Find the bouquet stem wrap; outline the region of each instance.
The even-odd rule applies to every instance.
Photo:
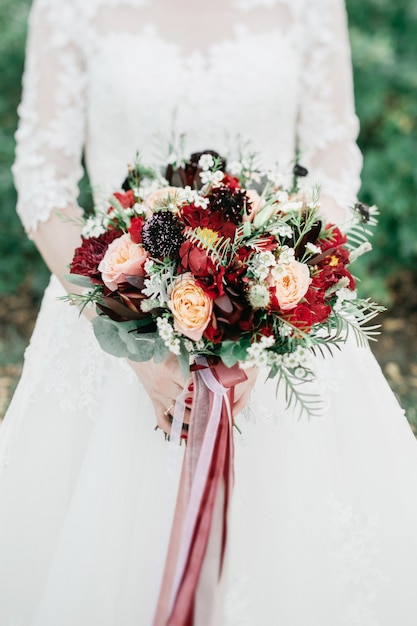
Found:
[[[194,626],[195,606],[201,601],[207,611],[215,605],[215,596],[223,568],[226,546],[228,509],[233,483],[233,418],[232,414],[234,386],[246,379],[245,373],[237,366],[228,369],[221,362],[211,367],[204,358],[197,358],[193,369],[194,395],[187,445],[165,568],[155,619],[154,626]],[[173,428],[176,420],[182,421],[183,416],[175,412]]]

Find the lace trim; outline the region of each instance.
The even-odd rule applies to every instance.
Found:
[[[24,97],[19,109],[20,122],[16,135],[17,146],[15,163],[12,169],[19,193],[17,211],[27,232],[36,228],[38,221],[46,221],[52,210],[65,208],[69,203],[75,203],[78,196],[78,181],[82,178],[81,154],[85,132],[85,97],[86,78],[81,59],[81,52],[73,42],[74,25],[79,23],[74,8],[65,4],[44,0],[39,0],[34,6],[37,10],[32,12],[30,21],[33,31],[29,39],[27,61],[23,81]],[[38,40],[43,34],[47,37],[39,47]],[[83,38],[82,29],[79,35]]]

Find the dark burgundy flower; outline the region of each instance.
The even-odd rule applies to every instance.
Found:
[[[70,266],[70,273],[89,277],[92,282],[98,284],[102,284],[101,274],[98,270],[98,266],[103,258],[110,243],[117,238],[123,235],[123,231],[115,229],[106,232],[98,237],[82,238],[82,243],[80,247],[76,248],[73,259]]]
[[[169,257],[173,257],[178,254],[180,247],[184,240],[183,232],[183,225],[174,214],[169,211],[159,211],[144,223],[142,230],[142,243],[151,256],[160,258]]]
[[[241,224],[243,212],[249,200],[244,190],[238,189],[231,189],[230,187],[222,186],[212,188],[208,197],[209,201],[209,210],[213,213],[221,213],[224,222],[231,222],[236,225]]]

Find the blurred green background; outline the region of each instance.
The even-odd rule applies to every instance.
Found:
[[[390,313],[384,317],[384,335],[374,349],[387,376],[409,414],[410,422],[417,422],[417,366],[415,362],[417,329],[417,131],[417,1],[409,0],[347,0],[354,71],[357,110],[361,124],[359,143],[364,155],[362,201],[379,205],[381,213],[379,225],[373,241],[374,251],[362,260],[356,270],[362,281],[362,291],[390,307]],[[0,361],[0,417],[20,371],[24,347],[28,339],[48,274],[32,243],[26,238],[15,212],[16,196],[10,171],[14,152],[14,135],[17,119],[16,109],[20,98],[20,79],[23,67],[26,30],[30,0],[0,0]],[[84,180],[83,190],[87,193],[87,184]]]

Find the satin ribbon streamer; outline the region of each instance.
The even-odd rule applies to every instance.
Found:
[[[194,374],[194,397],[186,451],[162,585],[153,626],[193,626],[194,605],[200,577],[210,540],[211,551],[217,550],[217,554],[210,554],[205,567],[204,593],[211,595],[205,601],[209,608],[221,575],[226,543],[228,506],[233,479],[233,443],[232,430],[233,426],[232,407],[234,386],[246,379],[245,373],[237,367],[227,368],[221,363],[210,367],[205,358],[197,358]],[[185,407],[181,401],[182,406],[176,406],[171,437],[176,441],[180,439]],[[222,514],[214,516],[218,506],[222,506]],[[224,492],[224,501],[220,500]],[[223,483],[224,490],[219,489]]]

